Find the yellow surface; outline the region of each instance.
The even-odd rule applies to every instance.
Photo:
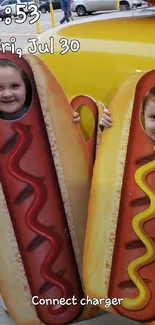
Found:
[[[82,131],[83,135],[83,136],[86,142],[93,134],[95,125],[95,123],[94,118],[92,113],[90,109],[86,105],[82,105],[78,107],[77,112],[79,113],[80,117],[80,127]]]
[[[36,23],[36,30],[37,34],[40,34],[41,32],[39,20],[37,20]],[[37,4],[36,0],[34,0],[35,5],[37,6]]]
[[[38,20],[36,23],[36,28],[37,34],[40,34],[41,32],[40,28],[40,24]]]
[[[120,0],[117,0],[117,10],[120,11]]]
[[[53,8],[52,1],[50,0],[50,14],[52,27],[55,27],[55,19],[54,12]]]
[[[77,95],[85,94],[92,97],[97,101],[102,102],[108,106],[113,94],[122,82],[131,74],[137,71],[151,70],[155,68],[155,40],[154,33],[155,17],[148,17],[144,18],[134,17],[132,18],[124,18],[92,21],[83,23],[60,26],[60,28],[51,29],[40,36],[39,41],[43,43],[49,43],[49,38],[54,35],[55,50],[55,54],[38,54],[40,57],[48,66],[54,74],[70,100]],[[80,43],[80,50],[77,52],[69,52],[63,55],[60,53],[62,50],[59,40],[65,37],[69,42],[73,39],[77,39]]]

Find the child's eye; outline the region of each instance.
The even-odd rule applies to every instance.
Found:
[[[12,84],[12,88],[15,89],[19,87],[19,85],[17,84]]]
[[[155,115],[153,115],[150,117],[154,120],[155,119]]]

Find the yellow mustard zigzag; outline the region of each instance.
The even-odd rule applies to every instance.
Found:
[[[131,298],[126,298],[122,301],[122,305],[125,309],[130,310],[139,310],[145,307],[148,303],[150,299],[150,291],[148,287],[139,275],[138,271],[142,266],[147,265],[155,260],[155,245],[152,240],[144,230],[143,226],[145,222],[155,217],[155,191],[147,184],[145,179],[147,175],[155,170],[155,160],[153,160],[138,169],[135,174],[135,180],[137,184],[146,194],[150,199],[150,204],[149,208],[135,216],[132,222],[132,226],[135,232],[140,239],[144,244],[146,248],[146,253],[135,260],[129,264],[128,269],[128,274],[131,279],[136,286],[138,290],[138,296]],[[155,145],[153,149],[155,152]]]

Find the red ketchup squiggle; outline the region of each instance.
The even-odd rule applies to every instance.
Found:
[[[66,280],[62,278],[57,274],[52,271],[52,266],[58,257],[62,249],[63,241],[59,234],[52,229],[50,229],[44,226],[37,221],[38,214],[44,206],[47,199],[47,191],[46,187],[41,179],[36,177],[21,170],[19,165],[20,161],[30,146],[32,138],[31,133],[27,126],[18,122],[12,123],[12,128],[17,135],[18,135],[18,139],[16,144],[11,152],[8,162],[8,167],[11,174],[18,180],[30,185],[34,191],[34,198],[27,211],[25,216],[25,220],[28,227],[34,232],[38,235],[43,237],[50,242],[51,246],[49,253],[44,260],[41,266],[41,274],[44,279],[48,282],[57,287],[60,291],[60,297],[67,299],[73,295],[73,288],[71,284]],[[49,306],[49,310],[53,315],[63,313],[68,306],[69,305],[60,305],[56,304],[58,305]],[[50,272],[48,271],[50,268]]]

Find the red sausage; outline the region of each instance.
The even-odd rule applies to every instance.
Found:
[[[143,191],[139,188],[134,179],[134,175],[137,169],[151,160],[155,159],[155,154],[152,148],[153,148],[154,143],[143,131],[139,121],[139,112],[141,103],[146,92],[155,85],[155,72],[153,71],[143,77],[137,87],[136,92],[132,118],[130,135],[125,168],[122,191],[119,214],[114,254],[110,281],[109,296],[111,298],[137,297],[138,293],[137,288],[128,276],[127,269],[128,266],[132,261],[145,254],[146,250],[143,244],[134,232],[132,226],[132,218],[149,207],[149,199]],[[148,304],[142,309],[135,311],[129,311],[124,309],[121,305],[113,306],[118,312],[124,316],[140,321],[146,322],[155,319],[155,307],[154,309],[155,293],[154,289],[155,287],[155,262],[153,262],[148,265],[142,267],[138,270],[140,275],[147,285],[151,293],[151,298]],[[155,242],[155,236],[154,232],[155,226],[155,219],[152,219],[144,224],[144,229]],[[147,176],[147,183],[155,190],[155,172],[153,172]]]
[[[16,121],[8,121],[0,120],[0,177],[8,208],[17,240],[27,278],[29,283],[32,296],[37,296],[44,299],[63,298],[67,299],[75,296],[74,304],[69,300],[67,305],[37,305],[36,308],[38,316],[42,322],[53,325],[65,324],[71,322],[79,316],[83,308],[80,304],[80,300],[83,296],[82,289],[69,234],[65,213],[55,169],[45,126],[33,77],[31,70],[25,60],[16,58],[16,62],[26,71],[32,83],[32,100],[31,105],[27,113],[21,118]]]

